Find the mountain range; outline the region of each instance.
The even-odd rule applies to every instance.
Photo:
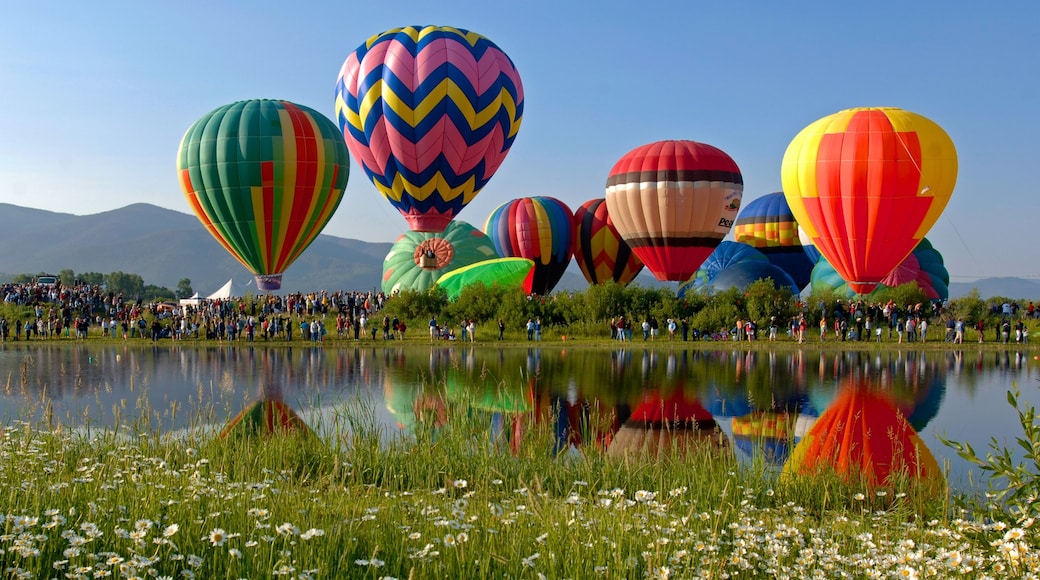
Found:
[[[195,289],[205,296],[233,278],[237,294],[245,293],[251,286],[252,274],[233,258],[209,235],[193,215],[142,203],[96,214],[81,216],[0,203],[0,232],[5,233],[6,251],[0,252],[0,280],[8,280],[18,274],[56,273],[68,268],[77,273],[96,272],[104,274],[119,272],[139,274],[147,284],[175,289],[181,279],[188,278]],[[329,290],[379,290],[381,283],[383,261],[391,246],[392,242],[368,242],[322,234],[284,274],[282,292]],[[950,283],[950,298],[958,298],[977,288],[981,297],[1000,296],[1023,299],[1040,297],[1040,281],[1009,277]],[[573,263],[556,290],[584,290],[588,284]],[[645,287],[662,285],[645,271],[636,280]]]

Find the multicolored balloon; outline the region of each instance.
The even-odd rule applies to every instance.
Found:
[[[909,254],[924,237],[943,211],[953,191],[957,174],[957,157],[953,142],[941,127],[923,116],[896,108],[857,108],[839,112],[814,122],[800,132],[789,145],[782,163],[782,182],[785,195],[796,220],[805,230],[820,252],[858,294],[867,294]]]
[[[177,169],[182,189],[195,214],[217,241],[256,276],[258,289],[266,291],[280,290],[282,273],[298,258],[324,228],[341,201],[349,174],[349,153],[333,121],[309,108],[281,100],[247,100],[219,107],[195,122],[186,132],[179,147]]]
[[[439,232],[483,189],[505,158],[520,128],[525,98],[520,77],[511,59],[491,41],[476,33],[452,27],[412,26],[392,29],[371,37],[347,57],[337,78],[335,104],[337,120],[348,147],[378,190],[403,214],[412,230]]]
[[[567,205],[553,197],[538,196],[514,199],[496,208],[489,216],[483,229],[491,239],[498,254],[504,257],[521,257],[533,260],[535,264],[531,286],[529,292],[542,295],[548,294],[556,286],[570,263],[573,214]]]
[[[660,141],[636,148],[621,158],[610,171],[606,186],[606,200],[609,212],[619,233],[658,280],[686,281],[729,232],[737,216],[743,189],[742,176],[736,163],[724,152],[710,145],[691,141]]]
[[[490,238],[477,228],[463,221],[455,220],[450,223],[442,233],[433,233],[410,231],[399,236],[384,259],[382,289],[387,294],[406,289],[422,292],[434,285],[441,276],[461,267],[498,257]]]
[[[604,198],[599,198],[586,201],[574,212],[573,255],[583,274],[590,284],[600,284],[611,280],[617,284],[628,285],[643,268],[643,264],[617,232],[609,213]]]
[[[803,248],[798,236],[798,225],[782,192],[775,192],[760,197],[746,204],[738,216],[733,229],[735,240],[755,247],[767,256],[770,262],[784,270],[792,279],[799,289],[808,284],[813,265]]]
[[[944,264],[943,258],[926,237],[894,270],[887,275],[869,296],[884,288],[892,288],[915,281],[929,300],[946,300],[949,296],[949,274]],[[823,292],[830,291],[853,299],[856,294],[828,261],[822,258],[811,271],[811,288],[813,292]]]

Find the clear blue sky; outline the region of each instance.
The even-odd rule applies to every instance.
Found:
[[[451,25],[472,30],[493,39],[514,61],[523,79],[526,99],[523,124],[508,158],[490,183],[458,217],[480,227],[494,207],[514,197],[551,194],[573,207],[603,194],[607,173],[619,157],[638,145],[662,139],[693,139],[728,151],[742,169],[746,201],[780,189],[780,161],[791,138],[810,121],[842,109],[859,106],[895,106],[923,114],[946,128],[959,150],[960,174],[952,200],[928,237],[944,257],[954,282],[992,276],[1040,277],[1035,241],[1040,220],[1035,171],[1040,155],[1040,3],[1024,1],[994,3],[964,2],[645,2],[492,1],[282,2],[0,2],[0,202],[84,216],[142,202],[190,213],[175,175],[175,154],[184,131],[200,116],[225,103],[252,98],[282,98],[310,106],[334,119],[334,82],[344,58],[365,39],[388,28],[413,24]],[[369,241],[393,241],[407,226],[353,163],[346,198],[324,233]]]

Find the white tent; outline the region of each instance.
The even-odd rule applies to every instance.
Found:
[[[216,299],[226,300],[233,297],[233,292],[232,287],[233,279],[229,279],[222,287],[206,298],[208,300],[218,300]]]
[[[200,298],[197,292],[191,297],[186,299],[179,299],[179,306],[196,306],[200,304],[202,300]]]

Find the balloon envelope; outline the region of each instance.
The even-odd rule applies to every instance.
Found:
[[[405,218],[412,230],[440,232],[482,190],[504,160],[520,128],[525,98],[519,74],[509,57],[489,39],[470,31],[451,27],[412,26],[392,29],[371,37],[347,57],[337,78],[335,104],[337,120],[348,146],[378,190]]]
[[[434,285],[441,276],[458,268],[498,257],[491,240],[480,230],[465,222],[454,220],[440,233],[433,233],[409,231],[399,236],[384,259],[383,267],[382,290],[388,294],[401,290],[408,289],[422,292]]]
[[[571,243],[573,214],[566,204],[552,197],[537,196],[514,199],[496,208],[489,216],[483,229],[490,238],[500,256],[528,258],[534,262],[533,278],[528,290],[534,293],[544,295],[549,293],[561,279],[571,260]]]
[[[882,288],[893,288],[914,281],[930,300],[946,300],[949,295],[949,274],[945,267],[942,257],[927,239],[923,239],[911,255],[906,257],[893,271],[888,274],[871,294],[875,293]],[[832,291],[850,298],[857,295],[827,260],[821,259],[812,270],[811,279],[811,287],[814,292]]]
[[[460,296],[464,288],[478,282],[490,287],[496,284],[505,288],[522,288],[529,281],[534,265],[534,261],[524,258],[509,257],[492,259],[476,263],[456,269],[441,276],[437,281],[438,286],[444,288],[448,295],[449,299],[454,300]]]
[[[592,285],[612,281],[618,284],[625,285],[632,281],[643,268],[643,264],[617,231],[610,216],[605,199],[601,198],[586,201],[574,212],[573,255],[587,281]]]
[[[658,280],[686,281],[731,229],[739,209],[743,186],[741,173],[735,162],[724,152],[710,145],[691,141],[660,141],[636,148],[621,158],[610,171],[606,187],[606,199],[609,212],[619,233]]]
[[[896,108],[860,108],[841,111],[810,124],[792,140],[784,156],[781,169],[783,188],[792,212],[821,253],[858,294],[868,293],[911,252],[937,220],[952,194],[957,175],[957,158],[953,142],[941,127],[923,116]]]
[[[194,123],[186,132],[179,146],[177,168],[183,192],[197,217],[224,248],[256,275],[258,288],[265,291],[280,289],[282,273],[310,244],[329,221],[341,201],[349,174],[349,154],[336,127],[329,119],[309,108],[286,101],[270,100],[252,100],[233,103],[215,109]]]
[[[744,205],[736,220],[733,230],[735,241],[753,246],[767,256],[770,262],[784,270],[793,279],[799,290],[809,283],[813,262],[803,249],[798,234],[798,226],[782,192],[774,192],[758,198]]]

